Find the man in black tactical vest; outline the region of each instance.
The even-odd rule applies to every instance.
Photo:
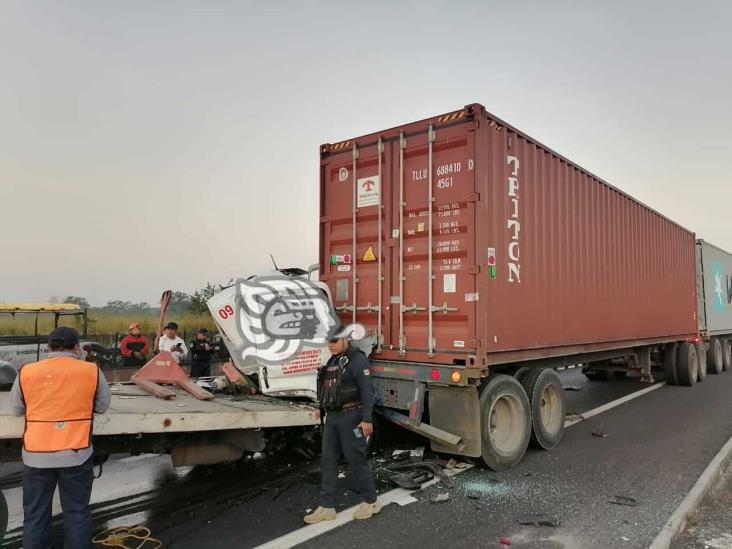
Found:
[[[326,365],[319,369],[317,384],[320,408],[324,418],[322,449],[322,476],[320,498],[320,506],[304,518],[305,523],[312,524],[337,518],[335,508],[337,497],[338,462],[343,454],[350,467],[353,483],[363,502],[353,515],[354,519],[367,519],[380,511],[381,507],[377,501],[374,480],[367,456],[367,438],[373,434],[372,414],[374,402],[374,396],[369,367],[369,360],[363,352],[350,345],[347,337],[343,337],[343,329],[338,329],[329,341],[328,348],[332,355]]]

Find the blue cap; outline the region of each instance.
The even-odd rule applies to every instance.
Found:
[[[48,335],[48,341],[49,345],[60,345],[64,347],[73,347],[79,343],[79,334],[75,329],[68,327],[57,327]]]

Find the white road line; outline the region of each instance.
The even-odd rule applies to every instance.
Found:
[[[257,547],[254,549],[287,549],[344,525],[354,520],[352,516],[358,505],[337,513],[336,519],[332,521],[325,521],[298,529]],[[413,493],[426,488],[439,482],[440,478],[435,478],[423,484],[421,489],[413,490],[408,490],[401,488],[396,488],[377,497],[383,508],[390,503],[399,503],[410,497]],[[446,476],[454,476],[473,467],[473,464],[463,464],[466,466],[459,469],[445,470]]]
[[[334,521],[324,521],[317,524],[305,526],[259,546],[254,549],[287,549],[310,540],[322,534],[340,527],[354,520],[352,516],[358,506],[354,506],[339,513]],[[657,389],[663,386],[665,381],[648,387],[615,400],[582,414],[579,418],[565,421],[565,428],[569,427]],[[402,488],[396,488],[379,496],[378,500],[384,507],[391,503],[397,503],[417,492],[439,482],[439,478],[435,478],[430,481],[424,483],[420,489],[410,491]],[[464,468],[444,471],[447,475],[454,476],[474,466],[470,465]]]
[[[565,428],[576,424],[607,411],[650,392],[658,389],[666,384],[665,382],[660,382],[633,393],[612,401],[582,414],[578,414],[578,418],[565,421]]]

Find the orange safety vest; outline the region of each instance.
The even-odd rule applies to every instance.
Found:
[[[68,357],[53,357],[26,365],[20,369],[20,386],[25,404],[25,430],[23,438],[24,449],[33,452],[55,452],[63,450],[77,450],[88,448],[91,444],[93,409],[98,380],[98,368],[95,364]]]

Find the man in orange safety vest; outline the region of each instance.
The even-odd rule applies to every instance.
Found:
[[[51,508],[54,491],[58,485],[64,520],[64,547],[68,549],[87,549],[91,546],[92,530],[92,519],[89,505],[93,479],[92,441],[93,414],[106,411],[110,403],[110,391],[104,376],[95,364],[79,359],[79,334],[72,328],[60,327],[49,333],[49,357],[22,367],[11,390],[11,407],[14,415],[25,416],[22,456],[24,464],[23,479],[23,505],[24,509],[23,544],[25,549],[44,549],[52,547]]]

